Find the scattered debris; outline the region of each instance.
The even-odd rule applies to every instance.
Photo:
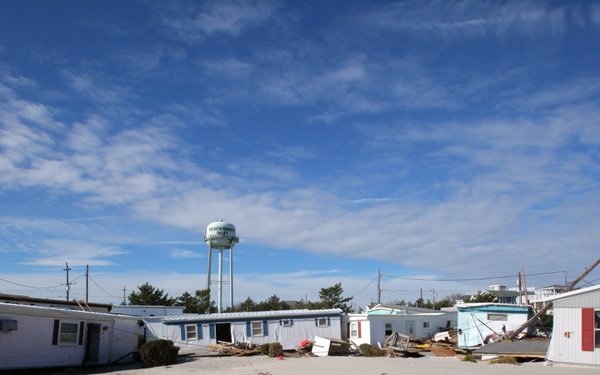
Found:
[[[318,356],[341,355],[346,355],[350,353],[350,343],[344,340],[325,338],[316,336],[312,347],[312,354]]]

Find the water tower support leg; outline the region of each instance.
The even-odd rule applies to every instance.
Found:
[[[233,309],[233,283],[233,258],[232,253],[233,247],[230,247],[229,252],[230,250],[230,257],[229,261],[230,269],[230,308]]]
[[[218,270],[219,268],[218,287],[218,313],[222,313],[222,293],[223,275],[223,271],[222,267],[223,263],[223,249],[219,249],[219,265]]]
[[[208,250],[208,261],[207,278],[207,282],[206,287],[209,291],[209,295],[210,295],[211,279],[211,273],[212,253],[212,249],[209,243]]]

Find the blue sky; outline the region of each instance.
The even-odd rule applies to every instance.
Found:
[[[85,298],[85,266],[90,266],[89,292],[91,301],[116,303],[146,281],[174,297],[206,287],[207,247],[202,240],[208,223],[221,220],[235,224],[240,242],[234,249],[234,301],[263,300],[274,294],[285,300],[318,299],[319,289],[340,282],[359,308],[376,299],[376,270],[381,269],[382,302],[415,301],[422,288],[425,299],[482,290],[493,284],[516,286],[516,276],[523,265],[528,286],[541,287],[573,280],[598,258],[600,227],[600,1],[358,1],[347,0],[322,2],[262,1],[3,1],[0,11],[0,292],[65,299],[66,263],[70,266],[71,298]],[[597,284],[598,271],[590,273],[580,286]]]

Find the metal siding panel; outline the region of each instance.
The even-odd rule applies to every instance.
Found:
[[[582,321],[582,317],[581,308],[554,308],[554,330],[551,344],[547,356],[549,360],[559,363],[594,365],[600,365],[600,352],[596,349],[590,352],[585,352],[581,350],[581,343],[582,337],[581,333]]]
[[[588,307],[600,308],[600,290],[592,291],[574,296],[566,298],[563,300],[558,300],[554,302],[554,307],[565,308]]]

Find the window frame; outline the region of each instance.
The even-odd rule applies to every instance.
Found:
[[[359,333],[360,332],[359,327],[359,322],[350,322],[350,337],[351,339],[355,339],[360,338]]]
[[[198,328],[197,324],[186,324],[185,327],[185,340],[198,340]],[[190,333],[192,333],[192,337],[190,337]],[[191,331],[190,329],[191,327]]]
[[[386,337],[391,335],[393,332],[393,326],[392,322],[386,322],[384,326],[384,332]]]
[[[422,324],[422,328],[425,332],[426,331],[431,329],[431,325],[430,321],[423,321]]]
[[[264,325],[263,321],[252,321],[251,324],[251,335],[252,337],[256,337],[265,336],[264,331]]]
[[[498,313],[488,313],[487,316],[487,320],[496,322],[497,321],[508,321],[508,314]]]
[[[61,346],[79,346],[80,326],[80,322],[77,322],[60,320],[59,328],[58,333],[57,344]],[[68,332],[62,328],[73,327],[71,326],[75,326],[75,332]]]
[[[320,328],[324,328],[329,326],[329,321],[327,317],[320,317],[322,318],[317,318],[317,327]]]
[[[293,320],[291,319],[283,319],[281,323],[282,326],[285,327],[292,327],[293,325]]]
[[[594,347],[595,349],[600,348],[600,309],[595,309],[594,312]]]

